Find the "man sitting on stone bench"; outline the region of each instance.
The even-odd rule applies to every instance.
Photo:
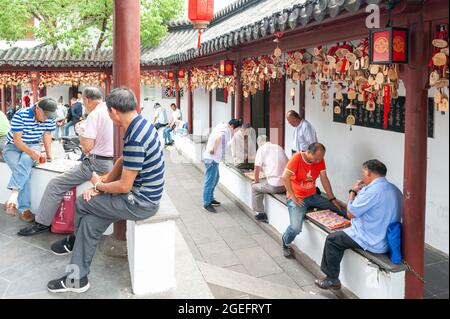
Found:
[[[90,285],[87,277],[90,271],[90,266],[95,253],[98,240],[112,223],[122,220],[129,220],[136,221],[148,219],[157,213],[163,192],[165,167],[162,149],[156,129],[153,125],[137,113],[137,101],[133,92],[126,88],[120,88],[112,91],[106,99],[109,116],[116,125],[125,129],[123,157],[116,162],[112,170],[103,180],[94,172],[92,177],[93,189],[87,191],[77,199],[75,215],[75,235],[69,237],[52,245],[51,249],[55,254],[64,255],[73,251],[71,262],[66,269],[66,276],[48,283],[48,290],[53,293],[64,292],[74,292],[81,293],[87,291]]]
[[[387,169],[383,163],[377,160],[372,160],[363,164],[362,174],[363,179],[357,182],[350,191],[347,214],[352,220],[352,226],[342,231],[331,233],[327,238],[324,249],[323,257],[321,265],[321,270],[326,274],[326,278],[315,281],[316,285],[323,289],[341,289],[341,284],[339,280],[340,266],[345,250],[350,249],[362,249],[377,254],[383,254],[388,252],[387,230],[389,225],[401,220],[403,197],[400,190],[386,179]]]
[[[292,251],[290,245],[302,230],[303,221],[308,210],[312,208],[316,208],[326,210],[331,210],[345,217],[345,212],[342,212],[338,202],[333,193],[330,181],[327,176],[324,158],[326,151],[325,145],[318,143],[312,143],[306,152],[299,152],[295,154],[289,162],[284,172],[283,176],[288,198],[287,203],[290,219],[290,224],[282,237],[283,245],[283,253],[286,258],[292,257]],[[327,199],[316,193],[316,181],[319,177],[329,199]]]

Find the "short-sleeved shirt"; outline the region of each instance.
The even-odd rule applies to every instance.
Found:
[[[231,139],[231,130],[227,123],[221,123],[214,128],[209,137],[206,149],[204,153],[204,159],[208,160],[212,160],[217,163],[220,163],[224,159],[226,150]],[[221,138],[220,139],[220,144],[214,155],[212,155],[209,153],[214,147],[217,139]]]
[[[298,152],[302,151],[306,151],[311,144],[318,142],[317,135],[315,130],[311,123],[303,119],[299,126],[294,129],[293,144],[293,150]]]
[[[168,124],[168,118],[167,113],[165,109],[161,107],[160,107],[155,110],[156,114],[156,122],[163,125]]]
[[[7,141],[10,143],[14,143],[14,139],[13,135],[18,132],[22,132],[22,141],[27,144],[32,143],[37,143],[42,141],[42,137],[45,132],[51,132],[55,131],[56,127],[56,123],[55,119],[48,119],[44,122],[40,122],[36,121],[34,111],[34,107],[26,108],[22,109],[16,112],[11,122],[11,129],[7,136]]]
[[[295,154],[289,162],[286,168],[289,171],[294,174],[291,178],[292,183],[292,187],[296,197],[303,199],[311,196],[316,194],[316,181],[319,176],[321,172],[326,170],[326,165],[324,160],[316,164],[310,164],[306,162],[303,157],[301,152]]]
[[[113,122],[109,116],[107,107],[105,103],[101,103],[88,116],[86,121],[86,125],[83,137],[95,140],[94,146],[90,153],[91,154],[108,157],[112,157],[114,153],[113,134]]]
[[[182,119],[182,114],[180,109],[176,109],[175,111],[172,111],[172,117],[173,121],[183,120]]]
[[[6,115],[1,111],[0,112],[0,137],[3,137],[7,135],[10,129],[10,126],[9,121]]]
[[[387,230],[389,225],[401,221],[403,202],[403,197],[401,191],[384,177],[380,177],[364,188],[360,191],[354,200],[349,202],[348,207],[349,212],[354,216],[351,226],[343,231],[364,249],[373,253],[380,254],[388,252]]]
[[[139,171],[134,183],[132,192],[141,199],[152,203],[158,205],[162,197],[164,184],[164,180],[165,166],[163,153],[156,129],[153,125],[139,114],[132,122],[125,133],[124,141],[123,162],[123,168],[128,170]]]
[[[285,168],[288,162],[288,159],[286,155],[284,150],[279,145],[268,142],[258,149],[256,154],[255,165],[261,167],[262,171],[266,177],[267,181],[270,185],[278,187],[284,185],[282,177]]]

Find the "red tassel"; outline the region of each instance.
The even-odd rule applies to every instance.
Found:
[[[384,88],[384,129],[387,129],[388,127],[388,121],[391,105],[391,90],[389,85],[385,85]]]
[[[224,88],[224,100],[227,105],[228,102],[228,96],[229,98],[228,88]]]
[[[202,48],[201,47],[201,37],[203,32],[204,31],[200,29],[198,32],[198,49]]]

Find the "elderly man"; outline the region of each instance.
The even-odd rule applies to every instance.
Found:
[[[203,202],[205,210],[211,213],[215,213],[217,212],[214,206],[220,206],[221,203],[216,200],[214,196],[214,191],[218,184],[220,178],[219,173],[219,163],[224,160],[226,149],[236,129],[238,129],[242,124],[239,120],[233,119],[228,124],[222,123],[215,127],[209,137],[206,149],[203,156],[205,167],[205,174],[203,194]]]
[[[264,198],[265,194],[278,194],[286,192],[282,176],[285,168],[288,162],[288,159],[282,147],[276,144],[273,144],[268,141],[266,136],[262,135],[258,137],[257,141],[259,148],[256,154],[255,167],[255,179],[252,185],[252,203],[253,209],[256,213],[255,219],[262,222],[267,222],[268,218],[264,208]],[[260,177],[262,171],[267,180],[261,182]]]
[[[113,123],[108,114],[107,107],[103,100],[103,93],[97,88],[93,87],[84,89],[82,99],[84,104],[89,115],[86,121],[86,125],[84,133],[80,137],[80,143],[85,156],[81,163],[69,171],[55,178],[48,184],[36,215],[36,219],[33,225],[18,232],[19,236],[30,236],[49,231],[51,223],[66,192],[73,188],[90,180],[93,172],[103,175],[110,171],[113,165]]]
[[[288,112],[286,117],[289,124],[294,127],[294,131],[292,147],[292,154],[299,152],[305,152],[311,144],[318,142],[317,135],[315,130],[313,126],[306,120],[301,118],[299,114],[295,111],[292,110]]]
[[[357,182],[349,192],[348,209],[347,215],[352,219],[352,226],[342,231],[333,233],[328,236],[325,244],[321,266],[321,270],[326,274],[326,278],[320,280],[316,280],[316,285],[323,289],[341,289],[341,284],[339,280],[340,266],[345,250],[350,249],[363,249],[376,254],[388,253],[389,249],[387,238],[387,230],[390,225],[401,221],[402,208],[403,202],[403,196],[400,190],[386,179],[387,169],[383,163],[377,160],[371,160],[363,164],[362,175],[362,180]]]
[[[34,221],[34,216],[30,209],[31,207],[31,193],[30,180],[32,168],[41,156],[41,142],[43,141],[46,153],[47,160],[51,162],[52,156],[52,151],[51,147],[52,139],[52,132],[56,129],[56,124],[55,120],[56,116],[57,103],[53,99],[47,98],[43,98],[36,104],[29,108],[24,108],[18,111],[14,116],[11,123],[11,129],[7,135],[7,143],[3,152],[3,156],[5,161],[12,171],[12,175],[9,182],[8,187],[12,192],[6,204],[6,213],[15,217],[17,209],[23,221],[30,222]]]
[[[120,220],[130,220],[137,221],[147,219],[157,213],[163,192],[165,167],[162,148],[155,127],[137,112],[137,101],[133,92],[125,88],[120,88],[112,91],[106,99],[109,115],[114,123],[125,130],[123,157],[116,162],[111,172],[105,177],[101,178],[94,173],[91,180],[94,187],[79,197],[76,204],[75,225],[75,234],[52,245],[51,249],[55,254],[62,255],[73,252],[71,262],[66,271],[67,275],[62,278],[48,282],[49,292],[75,292],[79,293],[87,291],[90,285],[87,277],[90,271],[90,266],[95,253],[98,240],[111,224]]]
[[[158,103],[157,102],[154,106],[155,114],[153,121],[153,123],[156,129],[158,130],[164,127],[167,127],[169,123],[169,122],[166,110]]]
[[[290,225],[282,236],[283,246],[283,253],[286,258],[292,257],[292,251],[290,245],[302,230],[303,222],[306,213],[309,209],[314,208],[325,210],[331,210],[341,215],[346,217],[345,212],[342,212],[339,204],[333,193],[331,185],[326,172],[326,165],[324,159],[326,151],[325,146],[319,143],[313,143],[308,148],[306,152],[300,152],[295,154],[286,167],[283,177],[288,197],[287,203],[290,217]],[[329,199],[324,198],[320,195],[316,194],[316,181],[319,177]]]

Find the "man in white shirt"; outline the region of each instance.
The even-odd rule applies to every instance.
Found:
[[[298,152],[304,152],[308,149],[311,144],[318,142],[317,135],[315,130],[313,126],[306,120],[301,118],[299,114],[296,111],[292,110],[287,113],[287,120],[290,125],[294,127],[294,131],[292,151],[292,155]]]
[[[227,146],[231,139],[236,129],[238,129],[242,124],[239,120],[233,119],[228,124],[224,123],[220,124],[215,127],[209,137],[206,149],[204,153],[205,175],[203,194],[203,199],[204,209],[211,213],[215,213],[217,212],[214,206],[220,206],[219,202],[215,200],[214,191],[219,181],[219,164],[224,158]]]
[[[174,142],[171,136],[171,134],[175,129],[178,125],[179,123],[182,119],[182,115],[181,111],[174,102],[171,104],[172,114],[172,119],[167,128],[165,128],[164,133],[164,137],[166,146],[170,146],[174,144]]]
[[[256,132],[251,126],[251,124],[244,124],[242,128],[239,129],[233,137],[230,144],[231,148],[232,161],[234,166],[241,169],[253,169],[256,153]]]
[[[276,144],[273,144],[268,141],[266,136],[260,135],[257,140],[259,148],[256,154],[255,165],[255,179],[252,185],[252,207],[256,214],[255,219],[266,223],[268,219],[264,209],[264,198],[265,194],[278,194],[285,193],[286,191],[282,177],[285,168],[288,162],[288,159],[282,147]],[[261,171],[267,179],[264,181],[260,181],[260,175]]]
[[[169,123],[167,114],[165,109],[158,103],[154,104],[155,116],[153,120],[153,123],[156,129],[158,130],[164,127],[167,127]]]

